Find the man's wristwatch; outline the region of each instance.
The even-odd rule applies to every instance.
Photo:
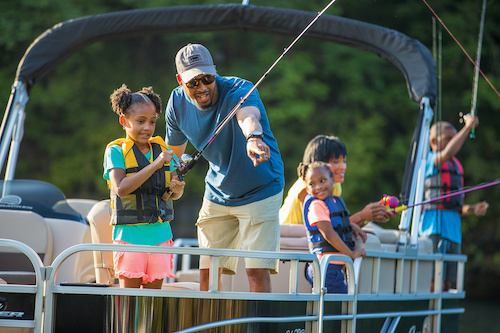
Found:
[[[170,195],[174,194],[172,193],[174,192],[170,189],[171,188],[167,186],[165,190],[165,194],[166,193]]]
[[[263,133],[260,131],[254,131],[252,132],[246,137],[246,139],[247,143],[249,139],[254,138],[260,138],[262,141],[264,136]]]

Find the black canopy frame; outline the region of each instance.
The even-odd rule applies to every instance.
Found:
[[[117,39],[141,34],[233,30],[247,30],[267,33],[296,35],[314,18],[315,13],[297,10],[234,4],[224,5],[184,6],[132,10],[89,16],[63,22],[49,29],[33,42],[25,54],[18,67],[16,80],[26,83],[28,91],[40,80],[66,59],[79,50],[97,41],[109,39]],[[436,97],[435,65],[429,50],[418,41],[394,30],[355,20],[324,14],[311,28],[304,37],[334,42],[373,53],[391,63],[400,70],[405,77],[410,98],[418,104],[425,95],[434,101]]]

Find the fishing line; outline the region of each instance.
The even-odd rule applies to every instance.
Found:
[[[195,151],[190,157],[186,154],[189,157],[183,157],[181,163],[177,164],[179,170],[178,175],[180,179],[183,179],[184,177],[202,155],[203,151],[213,142],[216,137],[233,117],[249,97],[256,89],[269,73],[285,55],[294,45],[309,29],[320,17],[336,0],[331,0],[315,17],[302,31],[282,53],[278,58],[252,87],[240,101],[228,114],[216,127],[211,137],[207,139],[202,147],[199,151]]]
[[[441,19],[431,7],[427,2],[426,0],[422,0],[440,23],[461,49],[467,57],[475,67],[478,70],[498,96],[500,97],[500,93],[498,91],[482,71],[478,66],[476,63],[470,56],[461,44],[455,37]]]

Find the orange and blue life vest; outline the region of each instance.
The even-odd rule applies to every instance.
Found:
[[[329,197],[324,200],[328,208],[330,215],[330,219],[333,228],[348,247],[353,250],[355,246],[352,235],[352,227],[349,218],[350,215],[342,198],[334,196],[333,197]],[[306,230],[309,248],[310,253],[315,254],[338,252],[341,252],[334,248],[331,244],[326,241],[317,227],[310,225],[308,216],[309,207],[314,200],[320,200],[308,194],[304,200],[303,213],[303,218]]]
[[[110,181],[108,181],[108,186],[110,190],[111,206],[112,210],[111,225],[117,225],[137,224],[163,222],[167,222],[173,219],[173,208],[172,199],[163,200],[162,196],[170,183],[170,166],[168,165],[157,170],[137,189],[128,195],[119,197],[113,189]],[[125,162],[125,169],[127,177],[135,174],[155,160],[161,152],[170,149],[161,137],[151,137],[148,142],[151,150],[151,161],[149,161],[131,139],[118,139],[108,144],[108,147],[115,145],[121,146]]]

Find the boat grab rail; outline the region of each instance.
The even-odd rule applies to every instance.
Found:
[[[54,260],[51,266],[46,267],[46,286],[45,309],[44,332],[52,332],[54,323],[54,294],[70,294],[115,295],[162,297],[179,297],[180,290],[168,290],[124,288],[88,288],[84,286],[59,286],[55,284],[57,272],[65,260],[72,255],[84,251],[112,251],[162,253],[170,253],[180,255],[203,255],[211,257],[209,291],[181,291],[184,298],[231,299],[258,300],[312,301],[318,303],[320,299],[320,281],[319,274],[315,275],[312,292],[308,294],[304,293],[298,294],[297,289],[299,270],[298,261],[305,261],[311,263],[315,272],[319,272],[319,262],[315,255],[304,253],[286,253],[266,251],[253,251],[218,249],[206,249],[191,247],[164,247],[141,245],[125,245],[89,243],[72,246],[60,253]],[[219,263],[219,258],[225,256],[285,260],[289,260],[291,264],[290,275],[290,290],[288,294],[280,293],[225,292],[219,292],[213,281],[218,281]],[[306,320],[317,321],[318,316],[301,316],[300,320]],[[277,321],[284,320],[281,318],[273,318]],[[260,320],[255,317],[254,322]],[[241,318],[242,321],[250,318]],[[228,324],[218,323],[223,326]],[[287,318],[288,321],[294,318]]]
[[[14,248],[20,251],[29,259],[33,266],[36,278],[36,285],[22,285],[0,284],[0,292],[26,294],[35,294],[34,315],[34,320],[2,319],[3,316],[0,316],[0,327],[34,328],[34,332],[42,332],[43,300],[44,281],[46,276],[46,270],[40,257],[32,248],[25,244],[16,240],[0,238],[0,247],[9,247]],[[1,311],[0,312],[13,312],[17,313],[16,309],[11,309],[13,310]]]
[[[95,244],[90,243],[76,245],[67,249],[57,256],[51,266],[44,267],[39,255],[28,246],[18,241],[7,239],[0,239],[0,246],[12,246],[24,253],[33,263],[37,280],[37,286],[15,285],[0,285],[0,292],[36,293],[35,310],[35,321],[0,320],[0,327],[34,327],[36,332],[41,332],[41,322],[44,317],[44,332],[53,332],[53,311],[55,294],[70,294],[119,295],[161,297],[179,297],[179,290],[150,290],[127,288],[91,288],[79,286],[55,286],[57,271],[68,257],[82,251],[119,251],[162,253],[172,253],[180,255],[206,255],[212,257],[211,271],[218,273],[218,260],[221,256],[244,257],[289,260],[296,265],[290,271],[290,290],[288,294],[280,293],[220,292],[212,287],[209,292],[203,291],[183,291],[182,298],[191,298],[302,301],[313,302],[312,312],[305,315],[282,317],[257,317],[235,318],[204,324],[180,331],[184,333],[221,326],[258,322],[309,322],[313,331],[322,332],[323,321],[341,320],[345,332],[355,332],[357,319],[385,318],[397,316],[405,317],[426,315],[438,317],[440,322],[441,315],[464,313],[464,308],[443,309],[440,302],[444,298],[453,298],[453,293],[434,292],[425,294],[424,299],[434,300],[436,306],[425,310],[366,313],[357,313],[357,303],[366,299],[358,297],[358,288],[359,276],[362,259],[357,257],[353,262],[350,257],[343,255],[325,255],[319,263],[315,255],[304,253],[232,250],[220,249],[204,249],[192,247],[162,247],[135,245]],[[344,261],[348,280],[348,294],[326,294],[325,282],[327,266],[331,260]],[[311,262],[313,266],[314,280],[311,294],[303,293],[299,294],[293,284],[297,279],[299,261]],[[467,257],[463,255],[422,254],[414,257],[418,260],[436,261],[436,270],[440,271],[444,261],[456,262],[463,266]],[[337,315],[324,315],[324,302],[342,301],[342,313]],[[406,260],[400,253],[390,253],[379,251],[367,251],[367,255]],[[417,294],[400,295],[402,300],[409,300]],[[43,298],[43,284],[39,281],[46,281],[45,304]],[[457,292],[459,298],[464,298],[465,292]],[[212,281],[218,281],[217,273],[212,277]],[[43,307],[45,307],[45,314],[43,318]]]

